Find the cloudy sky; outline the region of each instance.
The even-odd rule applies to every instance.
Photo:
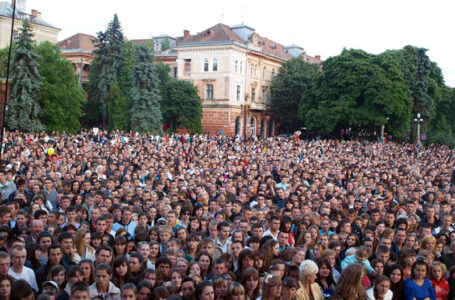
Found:
[[[451,0],[426,1],[420,0],[314,0],[310,1],[302,0],[273,1],[267,0],[175,0],[171,1],[133,0],[126,1],[114,0],[26,0],[26,10],[36,9],[42,12],[43,19],[61,29],[59,41],[79,32],[95,35],[99,30],[104,30],[116,12],[119,16],[124,32],[128,39],[150,37],[163,34],[174,36],[181,36],[185,28],[194,34],[221,22],[231,26],[239,24],[243,22],[253,28],[260,34],[284,45],[295,43],[302,47],[311,55],[321,55],[323,59],[339,54],[344,47],[361,49],[373,53],[380,53],[388,49],[399,49],[409,44],[427,48],[430,59],[436,62],[442,70],[447,84],[455,88],[455,54],[454,23],[455,1]]]

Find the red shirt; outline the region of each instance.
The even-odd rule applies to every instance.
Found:
[[[430,278],[430,281],[434,289],[436,297],[437,300],[446,300],[448,299],[449,289],[449,284],[445,278],[443,277],[439,282],[432,278]]]

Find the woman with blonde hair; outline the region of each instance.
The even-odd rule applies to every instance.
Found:
[[[281,298],[281,289],[282,289],[280,276],[269,274],[264,280],[262,289],[262,293],[261,300],[280,300]]]
[[[77,264],[78,263],[82,260],[88,260],[95,261],[95,249],[90,245],[91,239],[91,234],[89,230],[87,229],[79,229],[76,236],[75,243],[74,260]]]
[[[311,300],[309,299],[318,300],[322,300],[324,299],[321,288],[316,282],[317,276],[319,269],[316,263],[312,260],[305,260],[300,264],[299,271],[299,278],[300,276],[299,287],[296,294],[296,300]]]
[[[228,295],[228,299],[235,300],[246,300],[245,295],[245,290],[243,286],[239,283],[238,282],[234,282],[229,286]]]
[[[364,287],[362,284],[362,279],[365,275],[365,271],[363,266],[357,263],[353,263],[346,267],[341,274],[339,279],[335,287],[335,293],[341,295],[343,299],[348,300],[366,300],[366,292]]]
[[[432,235],[426,235],[422,240],[420,248],[422,250],[428,250],[434,253],[436,252],[436,238]]]

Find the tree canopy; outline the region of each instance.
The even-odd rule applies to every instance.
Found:
[[[272,84],[271,91],[271,102],[275,116],[280,119],[280,122],[291,130],[303,124],[297,112],[299,104],[304,93],[310,88],[313,78],[319,70],[319,65],[307,63],[301,58],[295,58],[283,63],[277,75]]]
[[[42,111],[38,100],[38,96],[42,83],[42,78],[39,72],[39,66],[37,62],[39,57],[34,51],[35,44],[32,39],[33,37],[32,29],[27,19],[24,19],[20,33],[15,40],[15,49],[11,64],[11,76],[10,99],[6,116],[6,121],[7,125],[10,130],[18,130],[26,132],[36,132],[45,129],[40,120]]]

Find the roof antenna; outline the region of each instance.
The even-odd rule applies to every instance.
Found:
[[[242,20],[241,24],[244,25],[244,5],[242,5]]]

